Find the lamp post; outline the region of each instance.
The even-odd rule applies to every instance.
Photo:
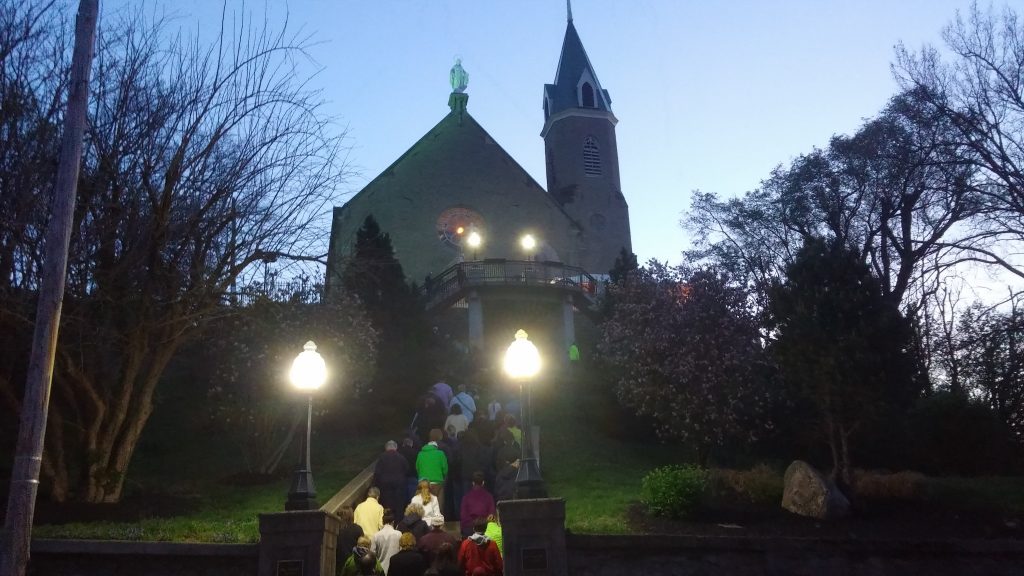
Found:
[[[504,359],[504,370],[514,380],[520,383],[520,400],[522,404],[525,391],[522,453],[516,480],[516,498],[542,498],[547,496],[537,460],[534,455],[530,434],[532,427],[531,387],[533,378],[540,372],[541,360],[537,348],[528,338],[528,334],[520,328],[515,335],[515,339],[507,349]]]
[[[295,471],[285,507],[287,511],[298,510],[315,510],[319,508],[310,463],[311,418],[313,393],[321,387],[326,378],[326,365],[314,342],[308,341],[304,346],[304,351],[297,356],[293,362],[290,373],[290,380],[295,388],[308,394],[307,415],[307,426],[303,451],[303,460],[301,468]]]

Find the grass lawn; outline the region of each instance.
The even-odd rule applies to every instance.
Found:
[[[221,433],[212,432],[195,423],[196,415],[189,419],[190,400],[185,392],[168,398],[157,408],[138,448],[125,484],[125,497],[119,505],[71,505],[56,507],[45,502],[39,502],[33,537],[45,538],[241,543],[258,541],[258,513],[283,511],[291,479],[288,472],[299,458],[298,449],[284,457],[281,475],[271,482],[254,485],[224,482],[226,478],[244,471],[242,454],[234,440]],[[371,462],[382,449],[389,431],[365,430],[346,415],[334,415],[342,425],[332,425],[329,415],[314,421],[311,464],[319,502],[324,502]]]
[[[541,436],[543,475],[551,496],[566,498],[567,529],[580,533],[622,534],[631,532],[626,520],[628,506],[639,500],[640,480],[651,469],[666,464],[686,462],[687,452],[678,447],[662,445],[654,442],[642,444],[611,438],[600,424],[608,417],[607,408],[593,392],[569,393],[564,389],[543,393],[536,406],[536,417],[542,428]]]
[[[96,521],[53,524],[36,524],[32,536],[39,538],[54,538],[239,543],[258,541],[258,514],[283,510],[290,482],[288,475],[267,484],[243,486],[225,484],[200,463],[180,466],[176,473],[158,476],[134,475],[133,491],[143,491],[142,500],[168,501],[161,505],[161,516],[122,521]],[[358,438],[348,442],[333,442],[330,446],[316,451],[313,457],[313,471],[319,499],[324,502],[361,470],[376,456],[385,440],[383,436]],[[182,513],[165,516],[167,506],[179,505]],[[125,505],[139,501],[130,495]]]

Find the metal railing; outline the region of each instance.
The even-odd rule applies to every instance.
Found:
[[[427,310],[442,305],[449,305],[461,299],[471,289],[494,286],[524,286],[556,289],[581,295],[589,300],[593,299],[598,288],[597,280],[581,268],[550,261],[531,261],[496,259],[481,260],[457,263],[425,283]]]

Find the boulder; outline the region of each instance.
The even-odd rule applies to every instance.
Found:
[[[782,507],[787,510],[796,514],[822,519],[832,519],[847,516],[850,506],[849,501],[836,486],[812,466],[804,461],[796,460],[790,464],[785,473]]]

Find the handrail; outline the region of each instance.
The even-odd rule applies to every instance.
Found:
[[[336,514],[338,510],[346,505],[354,507],[365,498],[367,490],[372,484],[376,462],[376,457],[372,462],[337,492],[325,503],[319,508],[323,511]]]
[[[589,298],[594,296],[598,287],[597,281],[591,275],[581,268],[551,261],[531,261],[496,259],[487,259],[456,263],[440,273],[437,277],[428,279],[424,286],[426,294],[426,307],[430,309],[448,301],[470,289],[488,286],[526,286],[552,288],[579,294]]]

